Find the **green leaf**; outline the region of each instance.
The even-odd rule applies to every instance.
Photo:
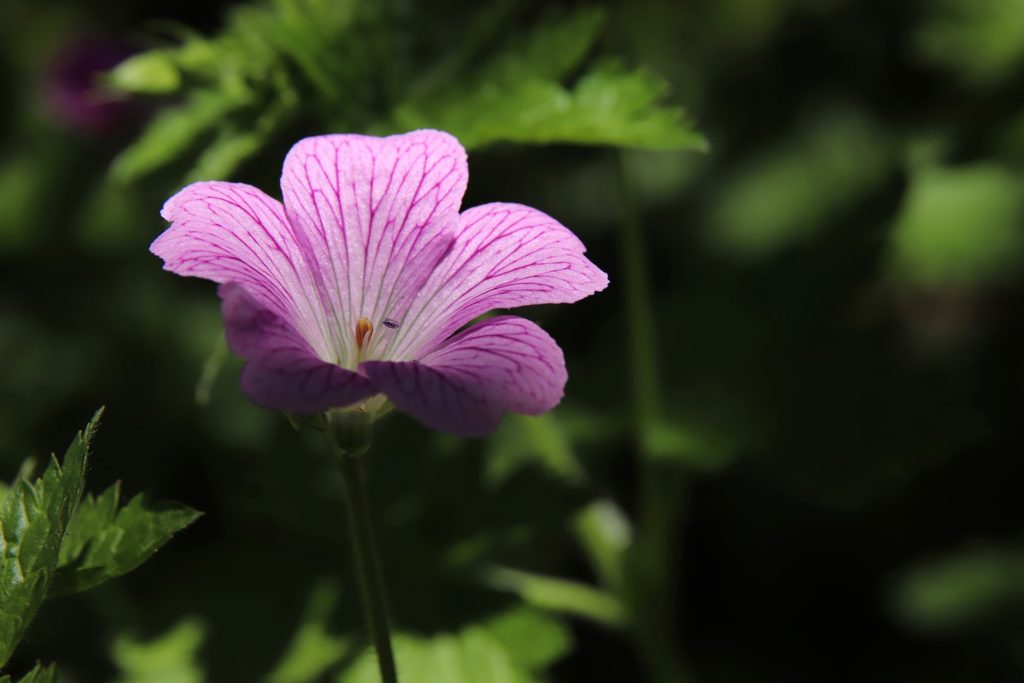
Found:
[[[480,683],[540,683],[539,670],[551,664],[568,650],[570,643],[567,629],[537,612],[517,610],[483,624],[471,625],[454,634],[442,634],[427,638],[397,633],[393,641],[400,678],[403,683]],[[375,653],[367,650],[336,679],[339,683],[380,683]]]
[[[314,683],[321,680],[324,674],[341,661],[350,650],[349,642],[328,632],[328,622],[338,603],[339,591],[335,584],[321,580],[314,588],[300,626],[280,662],[265,679],[265,683]]]
[[[121,182],[129,182],[154,171],[180,158],[196,144],[200,136],[215,128],[230,113],[246,104],[246,94],[231,90],[215,91],[204,91],[194,94],[184,105],[164,111],[148,125],[142,136],[119,154],[112,164],[110,171],[112,179]]]
[[[1024,258],[1024,235],[1019,228],[1024,216],[1024,199],[1020,192],[1021,179],[1012,171],[993,165],[976,165],[953,168],[925,166],[915,172],[891,237],[890,266],[898,278],[919,286],[969,287],[987,284],[1004,278],[1018,268]]]
[[[513,662],[530,671],[542,671],[556,662],[569,652],[573,643],[570,631],[564,623],[550,614],[528,606],[522,606],[502,613],[486,622],[485,627],[501,644]]]
[[[44,667],[41,663],[37,663],[35,667],[27,674],[19,679],[17,683],[56,683],[57,679],[56,672],[56,666],[52,664]],[[14,683],[10,677],[5,675],[0,678],[0,683]]]
[[[508,415],[498,430],[488,442],[488,452],[484,460],[485,465],[484,478],[489,485],[498,486],[524,466],[538,465],[557,477],[573,484],[581,483],[585,478],[585,474],[573,451],[571,443],[556,417],[549,413],[539,416]]]
[[[1010,546],[1002,547],[978,545],[918,565],[907,572],[897,586],[894,594],[896,615],[909,628],[925,633],[944,633],[1014,614],[1024,603],[1024,552],[1020,547]]]
[[[205,676],[197,662],[199,650],[205,638],[205,628],[198,619],[190,618],[183,620],[164,635],[146,643],[124,635],[117,637],[112,648],[112,658],[120,674],[114,683],[203,683]]]
[[[485,569],[482,575],[484,583],[495,589],[515,594],[529,604],[542,609],[582,617],[612,627],[619,627],[624,623],[626,616],[624,607],[617,597],[605,591],[579,582],[527,572],[506,567],[495,566]]]
[[[155,50],[136,55],[122,62],[107,75],[106,81],[111,88],[127,93],[160,94],[175,92],[181,85],[181,74],[172,56],[163,50]]]
[[[468,148],[477,148],[499,142],[534,144],[566,143],[669,150],[674,149],[707,150],[706,139],[694,130],[683,109],[663,104],[668,85],[661,79],[643,70],[629,71],[616,60],[606,60],[587,72],[571,91],[555,81],[531,76],[507,83],[485,81],[477,88],[461,94],[456,93],[428,102],[402,104],[394,112],[394,126],[400,129],[434,127],[452,132]]]
[[[706,239],[714,249],[744,261],[759,260],[806,241],[828,228],[836,215],[854,205],[878,186],[893,166],[894,157],[884,131],[858,111],[838,110],[819,115],[800,128],[794,136],[757,155],[727,177],[713,197]]]
[[[54,594],[82,591],[131,571],[148,559],[178,532],[196,520],[201,514],[186,506],[174,503],[150,505],[141,494],[134,497],[124,506],[120,507],[120,484],[116,483],[96,498],[88,494],[79,506],[71,520],[60,553],[60,558],[50,591]]]
[[[954,73],[967,83],[980,86],[990,85],[1012,75],[1024,59],[1024,0],[934,0],[923,5],[926,10],[924,20],[914,36],[914,46],[921,59]]]
[[[58,564],[62,541],[74,510],[81,496],[89,445],[103,410],[96,413],[83,432],[79,433],[68,449],[61,464],[54,455],[42,477],[32,483],[23,477],[15,482],[0,506],[0,606],[0,667],[7,662],[46,595],[49,581]]]

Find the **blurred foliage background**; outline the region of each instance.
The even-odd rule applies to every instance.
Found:
[[[189,179],[232,178],[273,190],[287,146],[302,136],[327,132],[390,132],[425,126],[451,129],[471,149],[468,206],[499,199],[535,205],[577,231],[613,282],[608,291],[574,306],[531,310],[566,350],[571,377],[564,404],[544,418],[509,417],[493,437],[470,442],[432,433],[401,415],[382,423],[370,458],[371,491],[405,681],[464,681],[1018,681],[1024,679],[1024,507],[1021,503],[1024,316],[1024,3],[1019,0],[633,0],[629,2],[268,0],[226,3],[7,0],[0,13],[0,167],[0,474],[11,481],[25,458],[62,449],[98,406],[107,405],[86,485],[96,494],[114,483],[184,502],[206,514],[138,571],[86,593],[47,600],[9,667],[14,674],[55,660],[61,681],[136,683],[374,681],[345,544],[340,481],[318,438],[248,404],[237,388],[239,361],[225,352],[213,286],[166,275],[146,247],[162,229],[162,201]]]

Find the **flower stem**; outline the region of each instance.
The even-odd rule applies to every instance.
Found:
[[[655,462],[650,453],[651,434],[658,424],[661,401],[656,330],[644,236],[623,155],[617,155],[617,177],[622,216],[620,239],[629,359],[634,440],[637,453],[639,510],[634,540],[626,565],[625,601],[631,613],[634,641],[654,683],[681,683],[694,679],[678,649],[671,616],[673,575],[672,550],[682,543],[679,521],[685,503],[686,477],[676,466]]]
[[[344,484],[352,547],[354,552],[356,569],[362,591],[367,623],[377,655],[382,683],[398,683],[398,678],[393,653],[385,604],[383,583],[378,562],[367,502],[361,454],[348,452],[335,448]]]

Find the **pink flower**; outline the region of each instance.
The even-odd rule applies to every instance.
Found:
[[[282,176],[283,204],[250,185],[204,181],[187,186],[166,202],[161,215],[172,224],[150,247],[170,272],[218,281],[228,345],[246,361],[241,380],[243,391],[259,406],[300,414],[314,414],[336,407],[358,405],[373,412],[384,407],[385,398],[429,427],[464,435],[483,435],[496,427],[504,410],[538,415],[560,403],[567,377],[563,354],[553,339],[536,324],[516,316],[495,316],[458,331],[477,317],[495,309],[537,304],[572,303],[607,287],[607,276],[584,256],[585,247],[573,233],[546,214],[524,205],[493,203],[458,212],[468,179],[467,154],[455,138],[443,132],[424,130],[383,138],[355,135],[331,135],[302,139],[286,156]]]

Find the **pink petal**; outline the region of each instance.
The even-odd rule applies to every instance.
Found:
[[[253,402],[263,407],[299,414],[314,414],[332,407],[348,405],[369,397],[377,392],[366,377],[319,359],[299,332],[274,312],[262,306],[238,283],[221,285],[219,292],[222,299],[222,311],[228,345],[233,352],[247,360],[241,376],[242,389]]]
[[[161,215],[173,224],[151,244],[151,251],[164,260],[164,268],[179,275],[199,277],[221,283],[235,282],[244,287],[259,304],[299,330],[323,358],[332,357],[332,347],[319,302],[313,263],[286,219],[283,206],[256,188],[242,184],[222,182],[198,182],[184,188],[167,201]]]
[[[561,401],[567,377],[562,351],[551,337],[533,322],[514,316],[499,316],[484,321],[457,335],[418,361],[399,362],[379,361],[364,362],[359,368],[398,408],[410,414],[431,428],[466,436],[482,436],[496,428],[504,410],[534,415],[550,410]]]
[[[585,247],[573,233],[552,218],[537,210],[523,205],[494,203],[470,209],[461,214],[456,240],[448,255],[425,282],[405,319],[397,320],[402,326],[390,339],[382,355],[387,358],[410,359],[418,357],[477,316],[495,309],[538,304],[575,302],[605,288],[609,282],[607,276],[584,256]]]
[[[456,139],[446,133],[424,130],[383,138],[354,135],[332,135],[303,139],[290,150],[283,167],[282,186],[287,214],[292,224],[306,235],[318,262],[322,263],[330,315],[341,330],[353,330],[359,317],[366,317],[380,330],[384,319],[403,319],[410,302],[450,247],[460,205],[468,179],[466,153]],[[354,359],[354,348],[349,341],[348,359]]]

